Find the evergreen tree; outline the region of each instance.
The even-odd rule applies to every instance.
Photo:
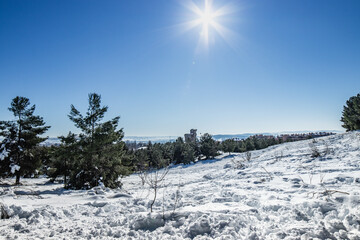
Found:
[[[51,127],[45,125],[42,117],[34,115],[35,105],[31,106],[28,98],[18,96],[13,99],[11,105],[8,109],[12,112],[16,119],[12,121],[0,121],[0,136],[4,137],[0,149],[0,168],[2,176],[16,176],[16,184],[20,184],[20,176],[32,175],[41,164],[41,159],[34,157],[34,152],[39,143],[40,143],[47,139],[39,136],[47,131]]]
[[[115,188],[121,186],[121,182],[119,181],[119,177],[128,174],[129,168],[124,165],[123,161],[126,153],[125,144],[122,140],[123,136],[123,129],[117,130],[118,122],[120,117],[116,117],[109,121],[101,122],[108,108],[107,106],[101,106],[101,96],[93,92],[89,96],[89,106],[85,117],[72,105],[69,117],[82,132],[78,137],[75,143],[78,147],[70,176],[69,187],[78,189],[85,188],[91,188],[103,183],[106,187]]]
[[[184,162],[184,147],[185,145],[183,140],[180,136],[175,142],[174,144],[173,159],[175,164],[179,164]]]
[[[197,138],[195,142],[191,142],[187,143],[186,144],[190,146],[194,152],[194,159],[195,157],[194,162],[196,158],[200,159],[201,152],[200,147],[199,140],[198,142]]]
[[[35,176],[38,175],[46,175],[48,171],[48,168],[50,163],[51,153],[51,148],[52,150],[53,146],[43,146],[39,145],[41,146],[36,146],[32,152],[33,152],[33,158],[38,160],[36,161],[40,161],[40,168],[38,168],[35,172]],[[25,176],[26,178],[26,175]]]
[[[244,140],[246,141],[244,141],[245,147],[245,151],[250,151],[255,150],[255,148],[254,137],[250,137]]]
[[[236,141],[233,139],[226,139],[226,140],[222,142],[222,149],[224,152],[228,152],[230,156],[231,151],[232,152],[234,152],[236,145]]]
[[[245,141],[243,140],[239,140],[241,141],[236,141],[235,144],[234,152],[245,152],[246,150]]]
[[[217,148],[215,140],[211,137],[213,136],[205,132],[205,134],[201,136],[200,141],[200,150],[202,154],[207,158],[205,159],[214,158],[217,154]]]
[[[64,176],[64,187],[67,188],[68,186],[70,171],[72,169],[72,165],[76,160],[76,158],[79,154],[79,147],[76,141],[76,135],[70,132],[66,137],[62,136],[59,137],[61,141],[61,145],[59,146],[53,147],[52,156],[50,161],[50,165],[51,169],[48,174],[52,182],[59,176]]]
[[[149,167],[149,160],[148,153],[147,149],[142,149],[135,151],[134,156],[134,166],[136,171],[140,171],[141,172],[146,171]]]
[[[169,159],[166,159],[163,153],[162,148],[160,143],[157,143],[153,144],[149,144],[147,150],[149,165],[148,165],[150,169],[159,169],[165,167],[169,165]]]
[[[174,162],[173,154],[174,150],[174,144],[171,142],[167,142],[163,144],[161,144],[161,146],[162,150],[164,159],[167,159],[169,163]]]
[[[355,95],[357,96],[353,96],[349,98],[350,99],[346,101],[346,104],[343,109],[341,121],[343,122],[342,128],[343,127],[348,131],[356,130],[360,130],[360,94]]]
[[[196,157],[196,152],[192,144],[190,143],[186,143],[184,144],[183,157],[183,164],[189,164],[194,161],[195,161]]]
[[[185,143],[181,137],[179,137],[174,144],[173,159],[175,164],[188,164],[194,161],[196,157],[196,154],[195,143],[191,142],[189,143]]]

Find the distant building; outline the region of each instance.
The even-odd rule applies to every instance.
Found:
[[[190,142],[196,142],[197,136],[197,129],[191,129],[189,134],[185,134],[185,136],[184,134],[185,142],[189,143]]]

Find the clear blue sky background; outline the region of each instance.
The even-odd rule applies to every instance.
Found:
[[[200,132],[221,133],[268,132],[300,130],[341,129],[340,117],[343,105],[349,97],[360,92],[360,1],[356,0],[305,0],[301,1],[283,0],[264,0],[232,1],[237,7],[237,11],[219,20],[238,35],[232,39],[232,46],[213,31],[208,51],[196,51],[200,29],[196,28],[184,33],[175,25],[189,20],[192,15],[179,1],[171,0],[76,1],[44,0],[25,1],[11,0],[0,0],[0,120],[13,119],[7,108],[12,100],[17,95],[27,97],[37,106],[36,111],[52,127],[46,135],[53,136],[66,134],[70,130],[77,132],[67,116],[71,103],[84,113],[87,107],[87,93],[94,92],[101,94],[103,103],[109,106],[108,118],[121,115],[120,125],[127,135],[180,135],[192,128],[197,128]],[[214,6],[218,7],[229,2],[214,0]],[[202,1],[195,1],[201,7]]]

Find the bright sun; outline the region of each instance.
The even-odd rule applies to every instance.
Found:
[[[229,43],[228,41],[232,34],[232,31],[227,28],[219,23],[219,17],[230,14],[235,11],[233,6],[226,5],[222,7],[217,9],[213,9],[213,5],[211,0],[204,0],[204,4],[203,7],[200,7],[192,1],[188,1],[184,4],[186,8],[192,11],[195,15],[194,19],[186,23],[186,29],[189,30],[201,26],[200,39],[198,40],[202,42],[207,49],[209,45],[210,33],[213,30],[218,34],[226,41]]]
[[[212,24],[216,21],[214,19],[215,17],[210,5],[209,6],[208,1],[205,1],[205,8],[204,10],[200,12],[200,16],[199,21],[201,22],[202,26],[202,30],[201,34],[203,35],[204,39],[206,42],[206,44],[208,44],[209,32],[209,25],[214,25]]]
[[[203,24],[206,25],[211,24],[211,21],[212,23],[214,17],[214,13],[212,11],[211,7],[206,4],[204,11],[201,12],[200,17],[202,18],[200,18]]]

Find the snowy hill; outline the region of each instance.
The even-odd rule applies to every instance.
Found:
[[[0,236],[10,239],[110,239],[114,238],[127,239],[314,239],[360,239],[360,132],[353,132],[334,135],[317,139],[283,144],[252,152],[251,161],[244,161],[243,154],[223,155],[213,160],[204,161],[185,166],[179,165],[171,167],[166,177],[164,186],[159,188],[153,213],[149,213],[153,194],[147,186],[143,186],[137,173],[125,178],[123,190],[113,190],[99,187],[86,191],[63,190],[59,184],[45,184],[47,179],[23,179],[24,185],[18,187],[3,185],[0,191],[1,199],[12,218],[0,221]]]

